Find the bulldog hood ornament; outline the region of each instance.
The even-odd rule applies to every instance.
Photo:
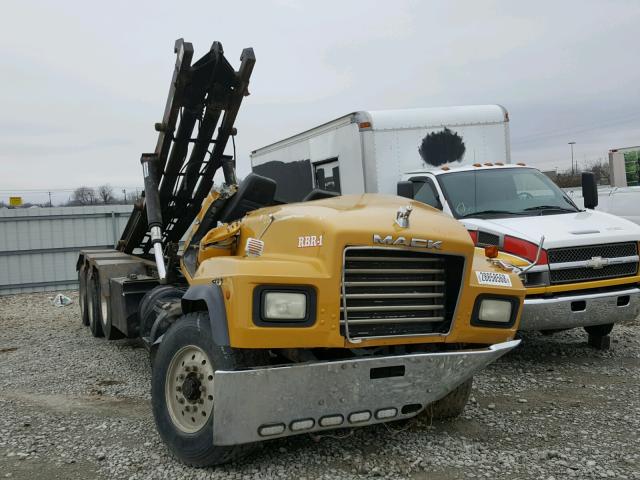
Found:
[[[396,215],[395,223],[402,228],[409,228],[409,218],[413,208],[409,204],[405,207],[400,207],[397,212]]]

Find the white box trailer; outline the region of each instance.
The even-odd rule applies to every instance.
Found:
[[[285,202],[299,201],[315,188],[346,194],[352,193],[373,192],[395,194],[397,182],[403,172],[425,168],[425,163],[419,150],[428,135],[436,149],[429,158],[437,165],[454,161],[458,165],[489,162],[510,163],[509,115],[505,108],[499,105],[477,105],[434,108],[421,108],[354,112],[256,150],[251,153],[251,164],[254,172],[276,180],[278,184],[276,199]],[[441,143],[442,135],[453,137],[455,149]]]

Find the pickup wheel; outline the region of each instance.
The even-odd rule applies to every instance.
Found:
[[[79,304],[81,321],[84,326],[89,326],[89,317],[87,305],[87,277],[84,264],[78,271],[79,291]]]
[[[86,279],[87,290],[86,295],[86,306],[90,331],[94,337],[102,337],[103,335],[102,326],[100,318],[100,300],[98,274],[95,270],[91,270]]]
[[[430,420],[440,420],[454,418],[461,415],[468,401],[472,390],[473,378],[470,378],[456,388],[444,397],[428,405],[420,415]]]
[[[610,334],[615,324],[611,323],[609,324],[595,325],[583,327],[586,332],[591,336],[598,337],[602,337],[606,336]]]
[[[255,444],[228,446],[214,446],[213,441],[213,426],[214,414],[213,389],[214,373],[216,369],[231,369],[265,364],[268,358],[265,354],[261,363],[254,354],[213,345],[208,313],[196,312],[183,315],[166,332],[154,359],[152,375],[152,408],[158,432],[173,454],[182,462],[193,467],[206,467],[226,463],[246,455],[254,448]]]

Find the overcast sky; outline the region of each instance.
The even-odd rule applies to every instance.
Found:
[[[511,112],[512,158],[547,169],[570,167],[569,141],[576,141],[575,155],[580,163],[606,157],[609,148],[640,144],[640,60],[638,54],[640,7],[638,0],[618,1],[406,1],[367,2],[345,1],[165,2],[3,1],[0,27],[0,201],[12,192],[40,202],[45,197],[24,191],[55,190],[54,201],[66,200],[74,186],[108,183],[119,189],[141,185],[140,153],[154,150],[156,138],[152,125],[161,119],[174,62],[173,43],[179,36],[194,44],[196,59],[206,52],[214,39],[222,42],[227,56],[237,68],[242,47],[254,47],[257,60],[249,91],[236,124],[240,174],[249,172],[249,151],[354,110],[499,103]]]

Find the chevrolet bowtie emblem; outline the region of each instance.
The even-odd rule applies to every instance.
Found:
[[[598,256],[594,257],[590,258],[592,259],[586,261],[587,266],[594,269],[601,269],[608,265],[609,263],[609,259],[600,257],[601,256]]]

